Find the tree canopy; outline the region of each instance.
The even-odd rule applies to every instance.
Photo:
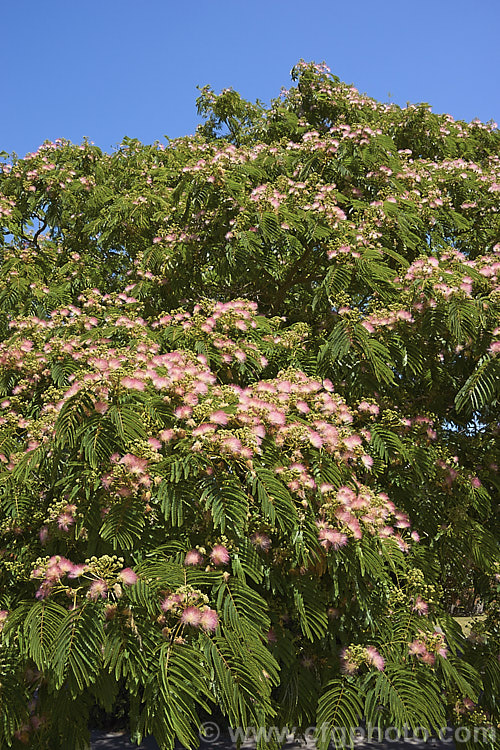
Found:
[[[381,104],[334,77],[325,65],[300,62],[292,71],[292,86],[269,105],[245,102],[234,90],[201,89],[197,108],[204,121],[194,135],[148,146],[128,138],[110,155],[90,143],[48,142],[23,158],[4,154],[0,174],[0,557],[0,747],[87,748],[89,712],[96,703],[111,712],[119,696],[126,695],[134,738],[153,734],[162,748],[196,746],[201,719],[217,707],[232,727],[317,727],[319,748],[327,748],[331,728],[353,729],[362,720],[385,727],[497,726],[500,721],[499,519],[500,261],[500,134],[495,124],[459,122],[424,105]]]

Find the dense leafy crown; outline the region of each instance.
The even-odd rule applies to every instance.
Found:
[[[5,159],[0,175],[1,255],[0,302],[0,606],[0,747],[85,748],[89,712],[96,702],[109,711],[126,695],[134,737],[154,734],[162,747],[196,746],[199,722],[216,706],[231,726],[318,726],[320,748],[327,745],[329,727],[355,727],[361,719],[384,726],[494,725],[500,721],[498,494],[498,422],[500,327],[500,136],[495,126],[432,114],[428,105],[400,107],[376,102],[331,75],[326,66],[300,62],[291,74],[296,84],[268,106],[247,104],[236,92],[202,89],[197,105],[205,120],[195,136],[147,146],[128,139],[111,155],[88,143],[49,142],[24,158]],[[485,608],[467,639],[453,614],[472,615]]]

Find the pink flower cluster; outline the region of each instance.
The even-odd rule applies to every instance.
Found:
[[[224,545],[216,544],[213,547],[209,555],[210,560],[214,566],[219,566],[228,565],[230,558],[228,550]],[[203,554],[198,549],[192,549],[187,552],[184,559],[184,565],[189,566],[194,566],[201,565],[204,560]]]
[[[347,535],[334,528],[330,527],[324,522],[317,522],[316,524],[319,530],[318,535],[321,545],[327,550],[331,549],[337,550],[347,544],[348,540]]]
[[[137,582],[139,576],[130,568],[124,568],[112,574],[109,580],[95,574],[95,562],[77,564],[64,557],[56,555],[39,562],[32,571],[31,578],[41,580],[41,584],[36,593],[36,598],[44,599],[55,593],[64,593],[69,596],[76,595],[79,589],[72,588],[69,582],[63,583],[62,579],[66,578],[70,581],[83,578],[91,581],[86,593],[86,598],[93,600],[107,597],[109,591],[113,591],[116,595],[120,595],[120,590],[116,588],[116,584],[122,584],[130,586]]]
[[[69,531],[70,526],[74,525],[75,521],[74,515],[77,509],[77,506],[73,504],[67,504],[57,518],[57,524],[60,530],[65,532]]]
[[[104,488],[112,493],[119,498],[130,497],[141,489],[148,489],[151,485],[151,478],[148,472],[149,461],[129,453],[120,458],[118,454],[113,454],[110,459],[113,469],[101,478],[101,482]]]
[[[414,294],[420,293],[420,303],[416,299],[417,305],[414,309],[420,311],[419,305],[432,306],[432,295],[437,299],[447,300],[454,296],[461,298],[473,298],[473,285],[480,283],[464,271],[465,267],[469,267],[477,280],[477,273],[483,279],[482,284],[491,293],[499,292],[500,286],[500,259],[494,255],[480,257],[470,261],[462,252],[452,249],[441,253],[439,257],[434,255],[420,257],[408,268],[403,279],[405,290]]]
[[[341,669],[344,674],[353,675],[357,673],[359,669],[363,664],[369,667],[373,667],[382,672],[385,667],[385,660],[376,648],[370,645],[365,647],[356,645],[352,645],[343,649],[341,653]]]
[[[64,557],[56,555],[51,557],[32,570],[31,578],[42,580],[42,582],[35,596],[39,599],[47,598],[61,583],[61,579],[66,577],[71,580],[79,578],[89,570],[87,564],[76,564]]]
[[[267,360],[259,352],[258,346],[248,338],[247,332],[257,328],[256,304],[245,300],[236,299],[226,303],[218,302],[207,302],[202,305],[195,305],[192,313],[175,313],[162,316],[152,323],[152,329],[167,327],[176,328],[182,333],[184,341],[205,341],[206,345],[212,349],[214,363],[219,359],[225,365],[229,364],[235,360],[243,364],[247,359],[260,367],[267,365]]]
[[[426,615],[428,611],[428,604],[419,596],[417,596],[413,605],[412,609],[420,615]]]
[[[199,609],[198,607],[190,606],[183,610],[181,617],[181,623],[197,628],[200,627],[207,632],[211,632],[215,631],[218,625],[218,616],[216,611],[210,608]]]
[[[428,633],[420,630],[416,639],[409,644],[408,653],[414,656],[428,666],[434,666],[436,659],[436,655],[447,658],[447,649],[445,642],[444,635],[436,631],[432,633]]]
[[[406,552],[408,548],[408,544],[395,529],[407,529],[410,525],[407,515],[403,512],[398,510],[385,493],[374,493],[370,488],[361,487],[356,491],[350,487],[343,486],[336,490],[330,485],[324,484],[320,489],[323,496],[323,504],[321,508],[321,518],[316,523],[321,544],[326,549],[338,549],[346,544],[349,537],[359,540],[363,535],[363,531],[383,539],[390,537],[394,538],[400,548]],[[334,524],[340,528],[335,528]]]
[[[184,625],[188,625],[195,628],[201,628],[206,632],[214,632],[217,628],[219,622],[218,613],[207,605],[208,598],[199,591],[184,587],[176,592],[168,594],[160,603],[161,610],[168,616],[173,615],[177,621]]]

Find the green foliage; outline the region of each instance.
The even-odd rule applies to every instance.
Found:
[[[268,106],[246,102],[235,91],[201,89],[197,108],[204,121],[194,136],[149,146],[128,138],[110,155],[87,143],[47,142],[34,154],[1,162],[0,196],[0,747],[88,748],[88,721],[97,709],[126,716],[133,739],[154,735],[161,748],[195,747],[202,718],[211,714],[242,730],[317,726],[318,747],[349,745],[361,720],[381,728],[423,727],[434,733],[448,724],[487,728],[500,723],[499,527],[498,523],[500,291],[500,137],[494,126],[454,121],[423,104],[402,108],[373,101],[331,75],[326,66],[299,62],[291,73],[295,85]],[[267,737],[258,746],[278,748],[278,739]]]

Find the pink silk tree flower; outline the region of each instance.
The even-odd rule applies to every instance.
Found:
[[[74,564],[70,572],[68,574],[68,578],[73,579],[79,578],[81,576],[85,573],[87,569],[87,565],[85,564]]]
[[[201,611],[197,607],[191,606],[184,609],[184,610],[181,616],[181,623],[193,626],[194,627],[199,627],[201,621],[202,615]]]
[[[208,608],[202,612],[200,620],[200,624],[202,628],[206,631],[211,632],[215,631],[218,625],[219,620],[218,615],[216,611],[210,608]]]
[[[271,541],[269,537],[265,534],[261,532],[255,532],[250,538],[251,542],[257,547],[266,552],[270,549],[271,545]]]
[[[409,648],[408,651],[410,655],[415,655],[419,657],[423,657],[423,656],[427,651],[426,647],[424,642],[420,640],[415,640],[409,644]]]
[[[368,646],[366,649],[367,654],[369,663],[375,667],[380,671],[384,671],[385,662],[383,658],[376,648],[372,646]]]
[[[184,561],[184,565],[189,566],[195,566],[201,564],[203,561],[203,557],[198,550],[192,549],[186,553]]]
[[[423,615],[427,614],[428,610],[428,604],[419,596],[416,597],[415,603],[413,607],[413,611],[417,612],[418,614]]]
[[[87,596],[91,599],[96,600],[100,597],[105,599],[107,595],[108,587],[106,581],[102,579],[98,579],[93,581],[91,585]]]
[[[212,423],[220,425],[227,425],[229,418],[225,411],[220,410],[210,414],[209,420]]]
[[[228,551],[226,547],[222,545],[215,545],[212,550],[210,554],[210,558],[212,562],[216,565],[225,565],[229,562],[230,558]]]
[[[138,579],[137,574],[130,568],[123,568],[118,575],[118,579],[126,585],[132,585],[136,583]]]

